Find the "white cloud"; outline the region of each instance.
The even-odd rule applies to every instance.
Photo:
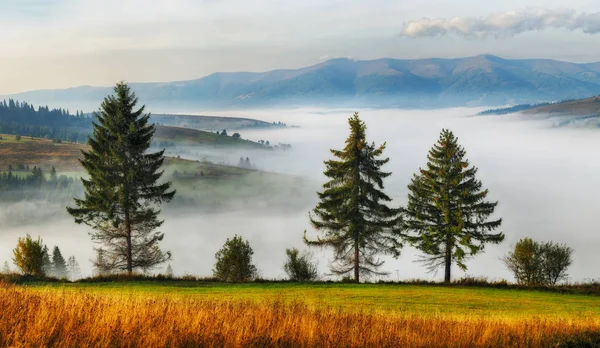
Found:
[[[554,28],[564,29],[572,31],[579,30],[587,34],[595,34],[600,33],[600,12],[588,13],[562,8],[564,9],[525,9],[494,13],[485,18],[463,17],[441,18],[437,19],[423,18],[419,20],[412,20],[405,24],[400,35],[413,38],[439,36],[453,34],[467,38],[483,39],[489,36],[500,37],[508,37],[527,32],[544,30]]]

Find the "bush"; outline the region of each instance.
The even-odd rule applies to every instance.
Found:
[[[312,259],[312,255],[306,251],[300,254],[297,248],[286,249],[286,254],[288,259],[283,268],[291,281],[310,281],[314,280],[318,277],[317,264]]]
[[[243,241],[241,237],[236,235],[233,239],[227,239],[222,249],[215,254],[216,262],[213,272],[215,277],[222,281],[233,282],[244,282],[253,280],[257,274],[257,269],[252,263],[253,250],[250,246],[248,241]]]
[[[567,279],[567,268],[571,265],[572,261],[571,257],[573,250],[565,244],[560,244],[552,242],[545,242],[541,243],[528,238],[519,240],[514,249],[503,259],[508,269],[512,271],[518,284],[531,286],[532,285],[555,285],[560,281]]]
[[[19,238],[18,241],[17,246],[13,251],[14,256],[13,260],[15,265],[20,269],[23,274],[42,277],[45,275],[44,268],[44,256],[45,254],[43,244],[40,238],[33,240],[29,234],[24,238]]]

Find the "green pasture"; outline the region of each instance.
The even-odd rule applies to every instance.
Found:
[[[419,315],[460,315],[491,317],[522,318],[526,317],[571,318],[592,317],[600,319],[600,296],[594,296],[565,294],[528,290],[432,285],[364,284],[326,283],[303,284],[293,283],[263,283],[229,284],[205,282],[183,281],[171,282],[140,281],[134,282],[80,283],[37,285],[41,289],[48,291],[78,291],[128,296],[167,296],[175,298],[192,298],[219,301],[233,300],[302,302],[310,306],[362,312],[392,312]]]

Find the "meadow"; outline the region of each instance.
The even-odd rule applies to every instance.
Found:
[[[0,288],[0,323],[0,346],[223,346],[336,346],[471,347],[475,346],[500,347],[591,346],[600,343],[600,296],[570,295],[536,291],[455,286],[421,285],[321,283],[311,284],[277,283],[224,284],[208,282],[165,282],[41,283],[26,286],[4,285]]]

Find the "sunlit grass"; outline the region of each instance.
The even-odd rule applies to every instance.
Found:
[[[600,328],[600,319],[596,310],[580,311],[582,306],[598,304],[595,297],[487,289],[450,289],[442,287],[355,285],[340,284],[330,285],[257,284],[243,285],[206,284],[202,286],[168,286],[137,283],[123,284],[114,283],[61,286],[37,286],[28,288],[9,286],[0,287],[0,346],[55,346],[59,347],[96,346],[156,347],[161,346],[225,346],[364,347],[549,347],[574,339],[591,343]],[[508,303],[510,297],[521,304],[520,309]],[[439,311],[441,302],[447,303],[448,311]],[[532,306],[538,313],[534,315],[526,306]],[[483,308],[472,307],[471,302],[479,303]]]

